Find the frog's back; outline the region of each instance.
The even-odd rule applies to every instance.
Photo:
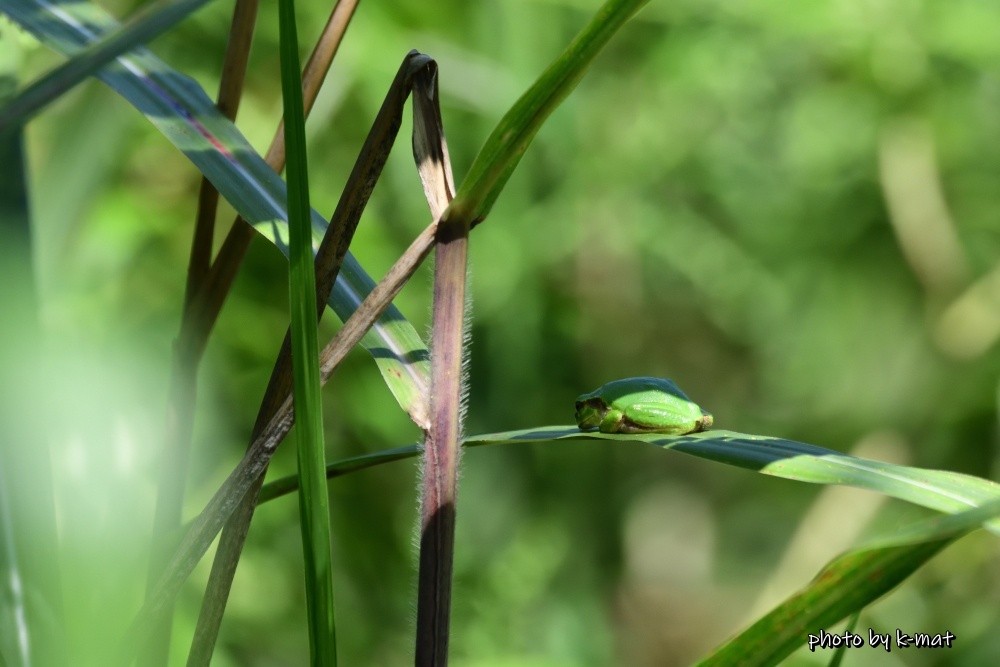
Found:
[[[690,400],[670,379],[651,377],[636,377],[611,382],[603,387],[603,394],[606,401],[612,402],[624,399],[634,403],[647,402],[654,402],[665,393],[670,394],[686,401]]]

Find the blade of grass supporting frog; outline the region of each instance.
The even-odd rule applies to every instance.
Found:
[[[165,537],[176,531],[180,524],[190,448],[192,439],[197,383],[197,372],[205,344],[187,345],[191,338],[182,331],[191,326],[191,319],[183,317],[179,344],[174,347],[161,459],[153,530],[154,540],[147,581],[147,596],[151,591],[166,564],[162,559],[167,554]],[[234,122],[240,102],[258,8],[258,0],[236,0],[231,24],[216,106],[225,117]],[[202,177],[187,276],[183,312],[190,314],[192,301],[199,292],[211,266],[211,255],[219,194],[207,178]],[[150,667],[167,664],[172,630],[172,609],[168,609],[161,622],[156,624],[158,630],[144,651],[144,659]],[[197,330],[208,332],[212,326],[201,323]]]
[[[287,232],[284,183],[250,146],[234,126],[218,112],[199,86],[193,80],[172,70],[144,49],[136,49],[98,72],[98,76],[135,106],[206,175],[243,217],[287,255]],[[371,351],[390,390],[415,422],[425,426],[427,418],[424,404],[428,383],[428,353],[418,334],[397,309],[391,305],[361,343]],[[41,0],[0,0],[0,9],[54,50],[71,56],[118,24],[97,6],[84,2],[61,4],[56,8]],[[350,254],[346,259],[329,304],[343,321],[347,319],[375,284]],[[312,219],[314,242],[319,240],[328,223],[314,211]]]
[[[815,483],[846,484],[878,491],[922,505],[954,514],[933,519],[852,552],[830,564],[805,592],[798,594],[707,659],[704,664],[775,664],[801,645],[808,633],[834,624],[854,611],[859,611],[899,583],[953,540],[981,526],[999,534],[1000,487],[993,482],[957,473],[926,470],[865,460],[806,444],[763,436],[751,436],[729,432],[711,432],[681,437],[612,435],[582,432],[573,427],[548,427],[471,437],[462,444],[466,447],[521,443],[540,443],[558,440],[638,440],[680,450],[696,456],[801,481]],[[327,469],[328,479],[385,463],[418,456],[418,446],[408,446],[332,462]],[[294,491],[298,481],[292,476],[271,482],[262,489],[260,503]],[[768,469],[769,464],[791,458],[802,459],[794,466]],[[809,459],[815,459],[816,467],[812,471]]]
[[[594,431],[582,432],[575,426],[551,426],[467,437],[462,444],[466,448],[491,445],[589,440],[610,441],[617,444],[642,442],[709,460],[755,471],[768,475],[808,483],[845,485],[868,490],[945,513],[961,512],[1000,499],[1000,483],[960,473],[916,468],[860,458],[817,446],[773,437],[714,430],[685,436],[604,434]],[[368,467],[375,465],[401,458],[408,448],[399,448],[384,460],[381,452],[333,463],[327,470],[332,477]],[[279,491],[286,494],[295,488],[294,479],[284,478],[265,486],[261,493],[270,498]],[[983,527],[1000,536],[1000,521],[991,521]]]
[[[324,477],[325,455],[321,390],[318,362],[318,325],[314,254],[312,244],[305,130],[294,0],[279,0],[279,23],[281,62],[281,84],[285,122],[284,126],[288,163],[288,201],[290,248],[290,278],[291,350],[294,386],[294,410],[298,421],[297,436],[298,470],[301,484],[299,496],[300,520],[305,566],[305,582],[311,665],[337,666],[335,633],[329,500]]]
[[[825,483],[846,483],[879,491],[893,490],[892,495],[930,507],[959,514],[938,518],[847,555],[827,568],[806,592],[794,597],[707,659],[705,664],[774,664],[801,645],[809,633],[834,624],[849,613],[864,607],[895,586],[955,538],[983,524],[996,530],[995,516],[1000,513],[1000,487],[991,482],[954,473],[944,473],[869,461],[792,441],[724,432],[720,440],[713,440],[709,431],[691,443],[692,436],[673,438],[654,437],[654,444],[683,449],[698,456],[803,481],[822,483],[831,469],[828,461],[817,461],[819,471],[799,476],[793,471],[808,471],[809,463],[801,462],[794,468],[779,468],[776,472],[767,470],[767,463],[789,456],[821,459],[831,457],[852,475],[829,475]],[[464,447],[549,441],[562,439],[645,440],[651,436],[611,436],[580,432],[574,427],[555,427],[479,436],[465,440]],[[377,465],[419,455],[417,446],[409,446],[333,462],[328,467],[328,477],[332,478]],[[261,503],[292,491],[298,481],[286,476],[262,488]],[[878,483],[880,478],[890,478],[894,484],[884,488]],[[732,450],[736,443],[747,452]],[[899,493],[909,485],[912,493]]]
[[[432,59],[413,51],[404,59],[356,162],[316,257],[316,274],[318,309],[320,314],[342,263],[365,206],[380,175],[400,126],[403,107],[412,85],[436,77],[436,65]],[[227,523],[217,550],[188,660],[189,667],[209,664],[236,568],[254,511],[264,474],[260,474]],[[250,447],[273,417],[292,388],[287,364],[290,354],[289,337],[288,333],[280,351],[251,436]],[[437,140],[438,146],[444,146],[442,129],[439,123],[431,128],[416,128],[413,142]]]
[[[328,464],[326,474],[329,480],[361,470],[396,461],[417,457],[421,452],[421,448],[416,445],[410,445],[339,460]],[[297,491],[299,485],[297,475],[289,475],[265,484],[261,489],[258,499],[258,505]]]
[[[0,164],[4,173],[0,181],[0,302],[3,306],[6,329],[0,352],[0,460],[0,658],[12,667],[66,664],[63,603],[51,455],[45,425],[51,416],[40,412],[46,404],[40,392],[45,383],[35,273],[31,213],[29,205],[28,174],[21,126],[0,130]],[[0,17],[0,29],[8,34],[0,40],[0,103],[14,95],[21,55],[16,39],[10,39],[10,24]]]
[[[819,638],[819,631],[834,625],[852,613],[859,611],[893,589],[949,544],[1000,514],[1000,500],[994,500],[977,508],[924,521],[890,538],[863,546],[837,558],[824,568],[811,583],[697,664],[704,666],[737,664],[752,667],[776,664],[808,642],[816,642]]]
[[[809,483],[847,485],[872,491],[942,512],[955,513],[1000,498],[1000,484],[988,480],[959,473],[904,466],[859,458],[821,447],[779,438],[716,430],[682,436],[668,436],[659,434],[629,435],[581,432],[574,426],[557,426],[477,436],[468,439],[467,443],[485,444],[503,441],[536,442],[562,440],[600,440],[649,443],[671,450],[777,477]],[[1000,522],[991,522],[985,528],[1000,535]]]

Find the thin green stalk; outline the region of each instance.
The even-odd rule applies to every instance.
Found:
[[[279,13],[282,91],[285,121],[285,143],[288,155],[287,173],[289,218],[291,342],[294,385],[294,407],[298,422],[297,437],[298,466],[301,483],[299,502],[304,555],[307,610],[310,642],[311,664],[317,667],[337,665],[328,497],[325,480],[325,454],[318,356],[316,297],[305,131],[298,44],[293,0],[279,0]]]

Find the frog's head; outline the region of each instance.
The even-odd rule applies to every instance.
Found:
[[[599,398],[588,398],[582,396],[575,402],[575,418],[579,428],[584,429],[595,428],[599,427],[608,410],[607,406],[603,400]]]

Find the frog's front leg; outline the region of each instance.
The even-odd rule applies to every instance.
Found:
[[[675,435],[681,435],[701,431],[712,423],[709,416],[707,425],[704,417],[694,404],[689,404],[692,409],[679,411],[672,406],[661,403],[635,403],[624,410],[624,417],[618,431],[624,433],[634,433],[657,432]]]
[[[609,408],[602,419],[599,425],[599,431],[603,433],[615,433],[622,432],[622,427],[625,417],[622,411],[614,408]]]

